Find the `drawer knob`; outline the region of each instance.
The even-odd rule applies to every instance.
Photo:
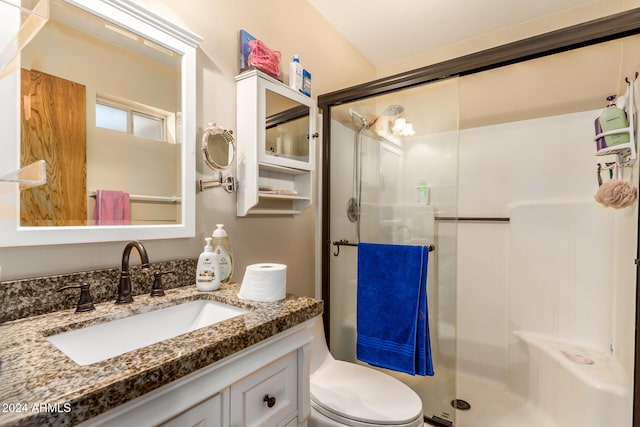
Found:
[[[268,408],[272,408],[276,403],[276,397],[265,395],[263,401],[266,402]]]

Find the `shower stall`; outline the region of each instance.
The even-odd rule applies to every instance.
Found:
[[[330,261],[331,307],[329,318],[330,346],[335,357],[342,360],[355,361],[356,323],[356,262],[358,242],[433,245],[435,249],[430,255],[427,285],[432,354],[436,375],[432,377],[416,377],[385,370],[389,374],[398,378],[417,392],[424,403],[423,413],[444,423],[454,423],[454,410],[450,403],[455,399],[455,302],[456,228],[451,219],[457,216],[457,117],[458,79],[453,78],[433,84],[339,106],[332,109],[331,139],[334,143],[331,153],[331,240],[334,244]],[[393,281],[393,271],[388,279]]]
[[[640,35],[640,9],[632,22],[628,13],[536,37],[318,97],[323,112],[322,295],[325,302],[325,327],[331,352],[337,359],[360,363],[356,360],[357,246],[359,242],[432,246],[427,277],[428,319],[435,376],[415,376],[383,370],[411,387],[422,399],[425,421],[444,427],[598,427],[603,425],[640,426],[640,407],[633,398],[640,395],[640,369],[637,365],[640,327],[637,304],[639,242],[638,205],[622,210],[605,209],[594,202],[600,163],[615,164],[615,156],[595,157],[594,124],[606,96],[625,89],[624,78],[640,70]],[[619,178],[638,184],[638,161],[623,167]],[[389,286],[393,286],[394,272],[389,271]],[[602,66],[604,57],[611,66]]]

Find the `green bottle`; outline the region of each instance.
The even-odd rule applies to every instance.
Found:
[[[613,102],[616,95],[612,95],[606,98],[609,102],[609,104],[602,112],[599,117],[600,126],[603,132],[619,129],[623,129],[629,126],[625,111],[617,107]],[[630,142],[630,136],[628,131],[605,136],[606,143],[609,147]]]

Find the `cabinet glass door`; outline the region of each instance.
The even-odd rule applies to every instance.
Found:
[[[265,146],[261,154],[262,161],[275,164],[290,165],[289,160],[297,162],[306,169],[311,169],[310,160],[310,129],[309,116],[310,110],[308,106],[301,104],[294,100],[267,89],[266,94]]]

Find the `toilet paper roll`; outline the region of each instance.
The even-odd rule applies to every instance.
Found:
[[[286,295],[286,265],[282,264],[268,263],[260,263],[247,266],[244,275],[238,297],[242,299],[264,302],[270,302],[283,300]]]

